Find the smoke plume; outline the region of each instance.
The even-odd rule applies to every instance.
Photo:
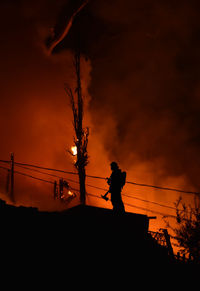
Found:
[[[72,54],[69,50],[56,55],[48,56],[46,52],[45,41],[52,29],[63,5],[67,1],[43,1],[6,1],[1,2],[1,9],[2,13],[1,22],[1,37],[3,41],[0,49],[1,67],[1,89],[0,126],[1,140],[0,147],[1,159],[8,160],[10,152],[14,152],[15,156],[15,161],[41,165],[55,168],[59,168],[74,171],[72,157],[68,155],[66,150],[72,146],[73,141],[72,115],[69,101],[64,90],[64,83],[68,82],[72,87],[74,82]],[[62,205],[58,202],[53,200],[53,185],[45,183],[15,174],[15,199],[18,204],[30,205],[40,207],[40,209],[59,209],[66,208],[66,205]],[[82,64],[83,78],[83,94],[87,95],[87,88],[90,77],[90,63],[83,60]],[[0,188],[1,192],[5,193],[7,172],[2,169],[1,172]],[[28,171],[27,174],[52,181],[56,179]],[[16,171],[25,171],[16,166]]]
[[[98,17],[102,18],[112,32],[112,36],[101,42],[101,55],[93,60],[92,81],[90,91],[92,96],[91,109],[95,126],[101,130],[104,126],[104,143],[111,159],[117,159],[125,167],[130,168],[137,164],[145,163],[149,166],[149,170],[156,173],[157,179],[167,179],[167,177],[179,177],[184,176],[190,186],[199,189],[199,179],[198,175],[200,166],[199,153],[200,132],[199,123],[200,102],[199,97],[199,58],[200,39],[199,34],[200,26],[198,20],[199,3],[195,1],[139,1],[119,1],[99,2],[99,8],[96,12]]]

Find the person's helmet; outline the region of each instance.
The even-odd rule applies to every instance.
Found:
[[[110,165],[112,170],[119,169],[118,164],[116,162],[112,162]]]

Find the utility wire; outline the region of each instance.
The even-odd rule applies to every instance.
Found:
[[[54,182],[47,180],[36,177],[28,174],[17,171],[15,171],[15,173],[31,178],[37,180],[47,183],[55,185],[54,184]],[[69,185],[69,189],[72,190],[78,191],[79,193],[79,190],[75,189]],[[2,169],[10,171],[10,169],[5,167],[0,166],[1,169],[2,167]],[[41,173],[44,173],[40,171],[38,171]],[[56,175],[53,175],[53,177],[54,176]],[[44,174],[46,174],[45,172]],[[52,176],[51,174],[48,175],[51,175]]]
[[[158,189],[177,192],[188,194],[191,194],[200,195],[200,193],[198,192],[188,191],[172,188],[159,186],[144,184],[132,182],[127,181],[126,183],[129,184],[140,186],[144,187],[148,187]]]
[[[5,168],[7,167],[0,166],[1,169],[8,170],[9,172],[10,168]]]
[[[156,202],[145,199],[139,198],[135,196],[126,194],[124,193],[122,193],[122,196],[137,200],[144,202],[150,203],[163,207],[168,208],[174,210],[176,210],[176,208],[171,206],[166,205]],[[86,186],[101,190],[106,191],[107,191],[107,189],[99,187],[94,186],[89,184],[86,184]]]
[[[167,214],[153,210],[145,208],[138,206],[133,205],[125,202],[124,204],[130,207],[136,208],[141,210],[153,213],[158,214],[162,216],[176,218],[176,216],[168,214]],[[37,180],[51,184],[54,184],[54,182],[39,178],[28,174],[17,171],[15,171],[15,173],[31,178]],[[92,196],[96,198],[103,199],[97,195],[89,193],[87,193],[88,196]],[[79,192],[79,190],[75,188],[71,187],[70,188],[71,190]],[[4,169],[5,170],[11,170],[8,168],[0,166],[0,168]],[[131,195],[130,197],[132,198]]]
[[[54,182],[42,179],[28,174],[17,171],[15,171],[13,172],[27,177],[37,180],[41,180],[40,181],[52,184],[54,184]],[[11,170],[8,168],[0,166],[0,168],[6,170]]]
[[[200,195],[200,193],[198,192],[189,191],[172,188],[168,187],[164,187],[160,186],[146,184],[133,182],[131,181],[127,181],[126,184],[129,184],[138,186],[147,187],[163,190],[178,192],[187,194],[191,194]],[[50,171],[54,171],[63,173],[68,174],[74,175],[78,175],[78,173],[74,172],[66,171],[53,168],[49,168],[36,165],[24,163],[21,163],[15,162],[16,165],[26,166],[30,167],[37,168]],[[90,178],[106,180],[106,178],[104,177],[95,176],[91,175],[86,175],[86,177]],[[0,160],[0,162],[9,163],[10,163],[10,161]]]
[[[176,220],[176,216],[169,214],[167,214],[153,210],[145,208],[138,206],[133,205],[125,202],[124,204],[131,207],[139,209],[145,211],[153,213],[160,215],[164,217],[168,217],[175,218]],[[87,196],[91,196],[99,199],[103,199],[100,196],[90,193],[87,192],[86,194]],[[79,192],[79,190],[75,188],[71,187],[71,190]]]
[[[164,217],[169,217],[177,219],[176,218],[176,216],[169,214],[164,213],[149,209],[138,206],[133,205],[125,202],[124,205],[125,205],[135,208],[145,211],[153,213],[160,215]],[[96,195],[91,193],[87,193],[88,196],[91,196],[97,198],[102,199],[102,198]]]
[[[18,167],[28,170],[36,172],[44,175],[48,175],[48,176],[57,178],[62,179],[66,179],[65,177],[52,174],[47,173],[36,169],[34,168],[26,167],[28,166],[17,165]],[[79,184],[79,182],[72,179],[67,178],[67,181],[74,183]],[[91,186],[87,184],[85,184],[88,186]]]
[[[32,168],[20,165],[15,165],[17,166],[24,169],[32,171],[46,175],[57,178],[62,179],[63,177],[53,174],[46,173],[41,171],[34,168]]]
[[[128,197],[129,198],[134,199],[145,202],[150,203],[163,207],[171,209],[176,210],[176,208],[171,206],[169,206],[148,200],[143,199],[136,197],[132,195],[124,194],[122,192],[122,196]],[[36,172],[53,177],[59,178],[60,179],[64,179],[64,177],[59,176],[52,174],[46,173],[42,171],[35,169],[36,168],[31,169],[30,167],[20,165],[16,165],[19,167],[28,170]],[[100,187],[99,187],[89,184],[86,183],[86,186],[100,190],[107,191],[107,189]],[[79,182],[72,179],[67,178],[67,181],[74,183],[79,184]]]
[[[5,163],[10,163],[10,161],[4,160],[0,160],[0,162]]]
[[[170,208],[168,209],[176,210],[176,208],[171,206],[166,205],[156,202],[140,198],[130,195],[124,194],[122,192],[122,196],[123,196],[134,199],[144,202],[151,203],[157,205],[161,207]]]
[[[17,165],[18,165],[30,167],[41,169],[45,170],[58,172],[63,173],[75,175],[78,175],[78,173],[66,171],[53,168],[49,168],[35,165],[23,163],[13,162]]]
[[[193,194],[198,195],[200,194],[199,192],[187,191],[173,188],[167,187],[158,186],[154,185],[151,185],[139,183],[128,181],[127,180],[126,184],[130,184],[138,186],[147,187],[163,190],[178,192],[188,194]],[[49,168],[33,165],[21,163],[16,163],[15,161],[15,164],[27,166],[38,168],[46,170],[55,171],[65,173],[67,174],[78,175],[78,173],[61,170],[50,168]],[[92,175],[86,175],[86,177],[91,178],[105,180],[107,179],[105,177],[101,177]]]
[[[164,213],[157,211],[145,208],[138,206],[133,205],[128,203],[124,203],[125,205],[135,208],[145,211],[153,213],[160,215],[164,217],[169,217],[174,218],[176,219],[177,217],[173,215]]]
[[[14,172],[16,173],[30,178],[44,182],[51,184],[54,184],[54,182],[46,180],[36,177],[35,177],[31,175],[27,174],[17,171]]]

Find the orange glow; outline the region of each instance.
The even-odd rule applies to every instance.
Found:
[[[197,191],[199,187],[199,135],[200,82],[192,82],[192,70],[187,73],[182,65],[183,57],[178,61],[180,46],[185,39],[193,39],[193,34],[185,38],[185,33],[192,32],[193,21],[185,21],[184,7],[173,14],[161,5],[149,12],[148,21],[144,21],[143,9],[131,9],[125,13],[121,13],[126,7],[122,1],[117,1],[123,6],[112,15],[114,9],[110,4],[110,10],[99,9],[95,13],[105,21],[107,17],[112,24],[120,20],[123,28],[105,41],[98,40],[100,47],[90,60],[81,57],[81,77],[85,108],[83,127],[88,126],[90,130],[88,147],[89,163],[86,169],[86,174],[95,176],[110,177],[110,162],[116,160],[122,170],[127,172],[127,181]],[[73,117],[69,101],[64,90],[65,81],[73,88],[74,82],[72,55],[67,49],[48,56],[41,50],[48,32],[58,15],[52,11],[48,18],[46,10],[32,12],[28,5],[21,13],[31,13],[32,21],[24,15],[16,15],[16,11],[8,5],[7,14],[2,16],[2,38],[5,44],[0,46],[1,73],[0,133],[1,131],[0,159],[8,160],[10,151],[15,153],[15,161],[74,172],[74,164],[77,154],[77,148],[73,139],[74,133],[72,123]],[[157,230],[166,225],[161,215],[153,212],[175,215],[174,204],[181,193],[165,191],[126,184],[122,193],[127,195],[122,196],[126,211],[144,214],[151,216],[157,216],[157,220],[150,220],[150,230]],[[53,184],[57,178],[43,175],[42,173],[26,171],[17,167],[15,171],[20,171],[52,182],[46,183],[15,174],[15,193],[16,205],[23,205],[37,207],[41,210],[65,210],[68,206],[53,197]],[[100,197],[108,188],[106,181],[87,177],[86,186],[86,204],[94,206],[112,208],[110,201],[107,202]],[[7,172],[0,170],[0,199],[9,200],[5,191]],[[194,43],[185,47],[187,59],[190,51],[195,53],[193,61],[199,58],[198,48],[193,52]],[[68,184],[74,189],[78,189],[78,176],[65,176],[66,181],[70,179],[75,181]],[[73,21],[74,14],[65,29],[59,41],[66,35]],[[70,208],[79,203],[78,190],[77,195],[69,205]],[[194,196],[184,195],[186,203],[192,203]],[[127,27],[127,32],[122,33],[128,24],[139,23],[136,28]],[[187,88],[187,82],[181,83],[188,75],[191,82]],[[66,196],[76,196],[72,191],[66,190]],[[98,1],[100,6],[107,6],[106,1]],[[154,30],[158,23],[161,30]],[[141,11],[134,14],[135,20],[133,21],[133,11]],[[171,31],[175,31],[174,35],[170,40]],[[170,14],[173,21],[167,21]],[[59,43],[55,42],[50,51]],[[162,207],[163,203],[171,208]],[[172,217],[170,222],[176,224]],[[180,45],[178,39],[175,35],[180,37]],[[68,154],[64,155],[67,147]],[[146,26],[149,20],[151,25]],[[198,71],[195,66],[194,72]],[[95,56],[100,52],[100,56]]]

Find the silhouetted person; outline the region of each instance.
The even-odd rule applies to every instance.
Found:
[[[123,187],[125,183],[126,176],[126,172],[122,172],[119,168],[117,163],[115,162],[113,162],[110,164],[112,172],[111,177],[107,179],[107,183],[109,184],[109,191],[103,196],[101,196],[105,199],[107,199],[106,196],[108,193],[111,193],[111,200],[113,207],[113,211],[118,214],[123,213],[125,212],[124,205],[121,196],[121,192]]]

